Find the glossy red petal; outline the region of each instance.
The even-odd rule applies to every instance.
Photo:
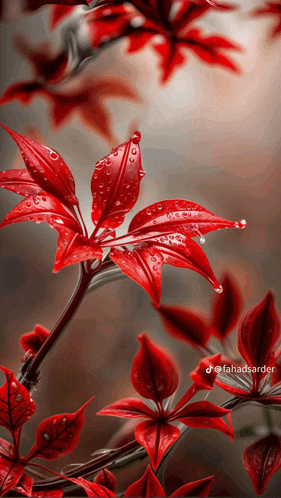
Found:
[[[20,344],[24,351],[31,351],[32,354],[36,354],[39,350],[51,332],[44,327],[38,324],[34,326],[34,331],[25,334],[21,336],[20,340]]]
[[[69,208],[54,197],[49,194],[44,193],[33,196],[30,196],[23,200],[14,208],[10,212],[4,219],[1,224],[0,229],[10,224],[26,221],[31,221],[39,223],[44,221],[54,228],[60,227],[61,225],[75,232],[82,233],[81,227],[76,217]]]
[[[250,477],[256,493],[259,495],[264,492],[271,477],[281,466],[281,438],[273,434],[270,435],[256,442],[245,449],[242,456],[242,459],[244,466]]]
[[[177,388],[179,379],[176,367],[170,355],[163,349],[151,341],[146,334],[142,334],[137,337],[141,343],[141,348],[139,352],[136,356],[133,363],[131,375],[131,380],[134,387],[139,394],[146,398],[151,399],[157,403],[161,402],[166,398],[172,395]]]
[[[124,495],[126,497],[164,497],[165,495],[164,491],[159,481],[152,471],[150,465],[148,465],[147,469],[144,475],[137,481],[131,485],[129,487],[126,491]]]
[[[136,418],[140,417],[153,418],[155,417],[155,413],[146,405],[142,401],[138,399],[132,398],[127,398],[118,401],[104,408],[97,413],[97,415],[105,415],[121,417],[128,418]]]
[[[24,466],[19,464],[16,464],[7,460],[3,458],[0,458],[0,496],[3,496],[9,491],[15,487],[23,474]]]
[[[108,470],[106,468],[101,471],[95,476],[94,481],[96,484],[101,485],[105,487],[114,493],[116,489],[116,479],[113,473]]]
[[[207,343],[210,335],[210,331],[207,325],[207,316],[202,313],[197,313],[187,309],[176,306],[164,306],[159,307],[158,311],[162,319],[166,331],[174,338],[190,344],[194,347],[204,347]]]
[[[162,237],[169,235],[181,234],[187,237],[192,237],[201,236],[212,231],[224,228],[244,228],[246,225],[245,219],[239,222],[229,221],[213,214],[198,204],[185,200],[166,200],[151,205],[136,214],[130,224],[128,235],[115,239],[114,245],[120,245],[144,241]],[[107,246],[104,242],[102,246]]]
[[[230,274],[225,274],[222,281],[223,293],[213,298],[211,309],[212,309],[211,316],[211,323],[212,333],[221,340],[224,340],[227,336],[236,326],[243,308],[243,300],[241,292],[235,281]]]
[[[274,295],[269,291],[261,302],[249,309],[244,316],[240,325],[238,336],[238,348],[241,354],[250,367],[255,367],[272,366],[275,358],[274,351],[277,339],[280,337],[280,326],[274,303]],[[252,373],[254,384],[254,389],[257,387],[261,379],[266,374],[261,372]]]
[[[180,434],[180,430],[176,427],[170,424],[161,423],[157,424],[156,422],[152,421],[145,421],[138,425],[135,430],[135,436],[137,440],[146,450],[149,456],[153,469],[156,469],[165,453],[174,442],[179,438]]]
[[[58,153],[54,150],[41,144],[25,138],[12,130],[3,125],[0,125],[10,134],[17,144],[22,155],[28,171],[35,182],[45,191],[69,205],[78,205],[78,201],[75,195],[75,185],[73,177],[67,165]]]
[[[28,196],[40,194],[44,192],[31,177],[27,169],[13,169],[9,170],[0,172],[0,188],[4,188],[18,194],[26,197]]]
[[[12,434],[23,426],[36,410],[35,404],[31,399],[28,390],[21,384],[16,379],[12,371],[4,367],[0,367],[0,370],[6,375],[6,382],[0,389],[0,425],[7,428]]]
[[[83,477],[78,477],[78,479],[72,478],[69,480],[76,484],[81,486],[89,497],[116,497],[117,495],[108,489],[104,487],[93,482],[88,481],[82,478]]]
[[[100,247],[97,243],[74,231],[61,227],[55,227],[59,233],[59,236],[57,242],[57,249],[54,268],[53,272],[56,273],[66,266],[88,260],[95,259],[101,260],[103,255],[102,249]]]
[[[193,384],[186,392],[171,411],[169,415],[169,419],[172,419],[172,416],[177,412],[185,405],[189,402],[191,398],[195,396],[196,393],[203,389],[199,384]]]
[[[193,381],[195,383],[199,385],[204,389],[212,390],[218,372],[214,371],[216,366],[220,366],[221,362],[221,354],[215,354],[217,355],[210,356],[205,358],[200,361],[196,369],[191,372],[190,377]]]
[[[23,473],[20,479],[14,489],[19,492],[26,496],[32,497],[33,496],[34,496],[32,492],[33,481],[31,477],[26,474]]]
[[[43,458],[47,460],[51,460],[62,457],[72,451],[76,446],[79,440],[81,430],[84,424],[84,410],[93,398],[92,398],[77,411],[73,414],[63,414],[50,417],[44,420],[39,426],[36,433],[36,441],[27,456],[25,460],[27,462],[36,457]]]
[[[171,494],[171,498],[174,497],[174,498],[179,497],[208,497],[209,495],[212,484],[214,477],[215,476],[211,476],[204,479],[192,482],[185,485],[179,488],[173,493]]]
[[[108,155],[96,164],[94,173],[91,182],[91,189],[93,197],[92,216],[92,220],[96,227],[96,231],[100,228],[115,228],[119,226],[123,223],[125,215],[133,208],[138,198],[140,182],[145,173],[142,171],[139,143],[141,136],[139,132],[135,132],[129,140],[116,148],[113,152]]]
[[[159,306],[161,297],[161,269],[162,263],[161,258],[161,254],[156,251],[151,247],[146,245],[143,245],[131,251],[126,249],[120,250],[115,248],[110,251],[110,259],[119,266],[123,273],[124,273],[140,285],[150,296],[156,306]]]

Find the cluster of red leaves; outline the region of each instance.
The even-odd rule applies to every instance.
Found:
[[[172,409],[169,402],[164,405],[164,401],[175,393],[178,386],[178,374],[177,369],[172,359],[167,352],[150,341],[146,334],[138,336],[142,346],[134,360],[131,375],[131,381],[138,394],[145,398],[153,401],[155,405],[153,409],[138,399],[132,398],[123,399],[114,403],[99,411],[97,415],[105,415],[129,418],[145,418],[149,420],[140,423],[135,430],[135,436],[137,440],[146,450],[150,458],[153,468],[157,468],[162,458],[169,448],[180,437],[180,429],[171,423],[178,421],[189,427],[206,428],[211,428],[219,430],[233,439],[234,435],[230,417],[230,410],[219,407],[208,401],[199,401],[188,404],[192,397],[201,390],[207,388],[194,383]],[[223,419],[226,414],[230,425],[228,426]],[[214,366],[212,359],[207,363]]]
[[[240,353],[240,358],[233,354],[219,359],[219,355],[213,356],[213,366],[221,366],[221,372],[217,376],[214,369],[208,377],[205,370],[210,361],[210,357],[202,360],[197,368],[191,375],[192,381],[207,387],[213,373],[213,382],[228,392],[247,401],[254,401],[267,405],[281,404],[281,371],[280,323],[275,307],[273,294],[269,291],[261,302],[251,307],[240,320],[238,331],[238,349]],[[208,349],[208,341],[213,335],[221,341],[222,346],[226,345],[225,340],[235,327],[238,322],[242,309],[243,301],[238,287],[230,275],[225,275],[223,282],[225,292],[213,299],[211,317],[206,317],[204,313],[198,314],[188,309],[180,308],[176,306],[164,306],[159,309],[165,328],[173,337],[187,342],[198,349],[203,348]],[[258,494],[263,493],[271,477],[281,466],[281,438],[273,433],[247,448],[244,452],[242,457],[244,465]],[[232,365],[240,369],[239,374],[232,372]]]
[[[31,66],[33,73],[31,81],[20,82],[10,85],[0,99],[0,106],[18,100],[24,105],[29,105],[33,98],[42,97],[48,100],[51,107],[49,112],[52,125],[56,129],[63,125],[75,115],[81,119],[82,123],[95,131],[111,143],[117,143],[112,131],[112,122],[104,102],[109,98],[125,98],[140,104],[141,100],[136,91],[121,79],[113,78],[108,79],[85,77],[76,79],[75,87],[65,88],[60,85],[66,76],[68,57],[66,52],[62,51],[54,55],[48,43],[41,43],[34,48],[24,37],[16,37],[15,42],[16,49]]]
[[[128,234],[115,239],[115,229],[123,223],[126,213],[132,210],[138,198],[140,182],[145,174],[142,168],[139,144],[141,133],[135,132],[129,140],[115,149],[103,159],[97,162],[91,181],[91,188],[93,197],[92,220],[95,228],[90,237],[79,218],[79,202],[75,194],[75,185],[73,177],[65,162],[55,150],[23,137],[15,132],[2,125],[10,134],[18,145],[27,169],[8,170],[0,173],[0,186],[25,197],[5,218],[1,224],[0,228],[21,221],[45,222],[58,231],[57,251],[54,268],[55,272],[68,265],[89,260],[88,271],[93,260],[102,260],[104,247],[111,247],[110,258],[120,267],[123,272],[134,280],[146,290],[156,305],[159,306],[161,294],[161,269],[164,264],[195,270],[209,280],[218,292],[222,290],[202,249],[191,238],[219,229],[229,227],[244,228],[246,221],[234,222],[218,217],[195,203],[184,200],[167,200],[150,205],[135,215],[130,224]],[[125,248],[128,243],[136,246],[132,251]],[[122,245],[122,249],[115,248]]]
[[[61,457],[72,451],[76,446],[78,442],[81,430],[84,424],[84,410],[93,398],[92,398],[76,412],[73,414],[62,414],[53,416],[46,419],[39,425],[36,434],[36,441],[26,457],[20,456],[20,440],[22,427],[34,413],[36,409],[35,403],[32,400],[29,393],[25,387],[16,380],[12,371],[4,367],[0,367],[1,371],[6,375],[6,382],[0,389],[0,426],[4,427],[8,429],[13,439],[13,445],[3,439],[0,438],[0,497],[13,488],[26,496],[62,496],[62,490],[54,490],[49,494],[38,492],[32,492],[33,481],[31,477],[24,473],[25,467],[36,464],[29,463],[35,458],[42,458],[46,460],[53,460]]]
[[[103,497],[108,496],[116,497],[115,491],[116,485],[116,480],[113,474],[106,469],[96,476],[93,483],[82,478],[74,479],[70,479],[74,482],[82,486],[88,496],[99,496]],[[129,486],[124,495],[126,497],[165,497],[164,491],[159,481],[152,471],[149,464],[143,476],[136,482]],[[212,476],[201,480],[192,482],[180,487],[169,496],[173,497],[208,497],[214,476]]]
[[[9,0],[0,0],[0,20],[4,15],[4,20],[7,15],[13,19],[13,15],[15,12],[23,14],[33,12],[42,7],[48,5],[53,5],[64,6],[68,9],[70,6],[74,7],[78,5],[88,5],[87,0],[16,0],[13,2],[9,2]]]
[[[96,49],[111,41],[127,37],[129,44],[126,53],[134,53],[140,50],[150,41],[154,51],[160,59],[161,82],[165,83],[178,68],[183,66],[187,60],[186,49],[190,50],[202,61],[208,64],[220,66],[239,74],[240,70],[229,57],[224,54],[226,50],[240,50],[240,47],[221,36],[215,35],[204,35],[199,27],[193,26],[193,21],[197,19],[215,7],[204,0],[182,0],[178,1],[170,0],[157,1],[153,0],[131,0],[129,4],[121,0],[101,0],[96,8],[85,14],[89,36],[92,46]],[[216,3],[215,8],[227,11],[236,8],[232,5]]]
[[[278,2],[266,2],[264,6],[255,10],[254,13],[255,16],[262,16],[267,15],[272,16],[277,18],[277,23],[275,27],[273,29],[271,33],[271,37],[274,38],[278,36],[280,36],[281,30],[281,3],[280,1]]]

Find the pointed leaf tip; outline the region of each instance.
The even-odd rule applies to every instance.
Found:
[[[138,338],[141,343],[141,349],[134,359],[131,376],[131,380],[134,387],[141,396],[159,402],[173,394],[177,388],[179,379],[176,367],[170,355],[163,349],[153,343],[146,334],[141,334]]]

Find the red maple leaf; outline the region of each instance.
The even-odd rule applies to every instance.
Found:
[[[99,411],[97,415],[107,415],[121,417],[149,419],[136,426],[135,435],[137,440],[147,451],[154,469],[156,469],[167,450],[180,437],[180,430],[170,422],[180,421],[188,427],[213,428],[219,430],[233,439],[234,435],[232,428],[225,423],[222,417],[229,414],[230,410],[223,409],[207,401],[201,401],[188,404],[191,398],[204,387],[194,383],[173,409],[163,405],[164,400],[174,394],[178,385],[178,373],[173,361],[166,351],[150,341],[145,333],[138,337],[141,343],[141,348],[134,360],[132,369],[131,378],[133,386],[140,395],[148,399],[153,400],[156,406],[154,411],[139,399],[129,398],[118,401]]]
[[[256,16],[263,16],[267,15],[272,16],[277,18],[277,23],[273,29],[271,33],[271,37],[274,38],[280,35],[281,31],[281,2],[266,2],[264,6],[254,10],[253,13]]]
[[[237,45],[218,35],[204,36],[199,29],[193,26],[193,21],[197,19],[215,7],[219,10],[234,10],[234,6],[227,4],[212,4],[202,0],[197,1],[187,0],[158,2],[137,0],[132,0],[131,5],[120,1],[112,0],[100,1],[97,8],[86,14],[86,19],[88,26],[88,33],[92,46],[96,49],[113,40],[117,40],[123,37],[128,37],[129,44],[127,49],[127,53],[137,52],[150,42],[154,50],[160,57],[161,80],[163,84],[169,79],[176,69],[184,65],[187,60],[187,49],[192,52],[201,60],[208,64],[221,66],[238,74],[240,70],[224,53],[228,50],[241,50]]]

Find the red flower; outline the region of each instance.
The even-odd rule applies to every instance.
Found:
[[[14,489],[28,496],[62,496],[62,490],[56,490],[52,491],[53,494],[32,493],[32,489],[33,481],[28,475],[24,474],[24,469],[30,462],[33,458],[42,458],[46,460],[51,460],[59,458],[71,452],[76,446],[78,442],[81,430],[84,424],[84,410],[93,398],[92,398],[74,414],[63,414],[50,417],[41,422],[37,430],[35,443],[25,458],[22,457],[19,452],[21,432],[22,427],[34,413],[36,409],[35,403],[33,402],[27,389],[21,384],[17,380],[14,376],[13,372],[6,368],[0,366],[0,370],[6,375],[6,382],[0,389],[0,409],[1,413],[0,422],[0,426],[4,427],[9,430],[12,436],[14,445],[0,438],[0,496],[6,494],[9,490]]]
[[[204,36],[199,28],[189,27],[192,22],[215,7],[204,0],[195,1],[190,0],[154,2],[145,2],[141,0],[131,0],[131,5],[120,1],[110,0],[101,0],[97,8],[85,15],[88,25],[88,31],[92,46],[96,49],[110,41],[119,39],[124,36],[128,37],[129,43],[127,53],[133,53],[141,49],[150,41],[154,50],[160,58],[161,82],[166,82],[178,67],[183,66],[187,59],[185,49],[189,49],[198,57],[207,64],[221,66],[239,74],[239,68],[223,53],[227,50],[241,50],[237,45],[218,35]],[[227,4],[216,4],[216,9],[233,10],[234,6]]]
[[[141,343],[141,348],[134,360],[131,377],[132,383],[138,393],[142,396],[153,401],[155,405],[153,409],[138,399],[130,398],[118,401],[99,411],[97,415],[107,415],[121,417],[136,418],[140,417],[148,419],[137,426],[135,430],[135,436],[137,440],[147,451],[154,469],[156,469],[165,453],[174,442],[179,438],[180,432],[179,428],[175,426],[170,422],[180,421],[188,427],[212,428],[220,430],[232,439],[234,438],[232,427],[227,425],[222,417],[231,411],[219,407],[207,401],[200,401],[186,405],[194,395],[204,387],[200,385],[193,384],[172,410],[169,403],[164,406],[163,401],[174,394],[178,385],[178,375],[176,367],[168,354],[150,341],[145,333],[138,337]]]
[[[255,10],[254,10],[253,14],[256,16],[261,16],[268,15],[275,16],[277,19],[277,23],[273,29],[271,35],[272,39],[278,36],[281,32],[281,3],[280,1],[278,2],[266,2],[264,7],[259,8]]]
[[[221,288],[214,275],[207,259],[202,250],[191,238],[219,229],[230,227],[245,228],[246,221],[234,222],[218,217],[197,204],[184,200],[168,200],[156,203],[137,213],[130,224],[128,234],[115,239],[115,229],[123,223],[125,216],[134,206],[138,198],[140,182],[145,174],[142,168],[139,144],[141,136],[139,132],[135,132],[129,140],[115,149],[103,159],[97,162],[91,181],[91,188],[93,197],[92,218],[95,229],[89,238],[84,224],[80,220],[79,202],[75,194],[75,184],[72,174],[60,155],[55,150],[23,137],[15,132],[2,125],[10,134],[18,145],[27,169],[0,172],[0,186],[26,197],[5,218],[1,224],[0,228],[22,221],[46,222],[58,232],[57,250],[54,269],[55,272],[68,265],[89,260],[86,271],[90,271],[91,263],[96,259],[101,260],[103,255],[102,247],[111,247],[110,257],[112,261],[119,265],[122,271],[142,286],[158,307],[161,295],[161,268],[165,264],[192,269],[207,278],[219,293]],[[123,247],[127,244],[132,244],[136,246],[134,250],[130,251]],[[122,251],[115,248],[121,245]]]

